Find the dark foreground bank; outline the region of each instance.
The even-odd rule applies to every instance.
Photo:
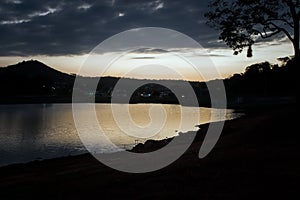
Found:
[[[7,199],[116,199],[179,199],[183,198],[204,199],[251,199],[272,198],[293,199],[299,197],[300,159],[299,143],[300,139],[297,126],[298,118],[295,105],[257,111],[250,111],[242,118],[226,122],[221,138],[211,153],[203,159],[198,159],[198,153],[207,125],[202,126],[194,142],[189,149],[179,160],[167,167],[158,171],[142,174],[130,174],[116,171],[101,164],[89,155],[76,156],[8,166],[0,168],[0,199]],[[151,145],[140,145],[134,151],[142,152],[153,150],[165,143],[158,142]]]

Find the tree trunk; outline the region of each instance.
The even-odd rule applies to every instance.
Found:
[[[292,0],[287,0],[286,2],[290,9],[293,21],[294,27],[294,38],[292,42],[293,42],[294,50],[294,55],[296,60],[300,60],[300,56],[299,43],[299,17],[297,12],[296,11],[295,5]]]
[[[294,32],[294,42],[293,40],[294,52],[295,58],[296,60],[300,60],[300,56],[299,43],[300,42],[299,39],[299,22],[297,23],[295,23]]]

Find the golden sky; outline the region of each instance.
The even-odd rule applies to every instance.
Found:
[[[190,66],[185,67],[185,66],[181,59],[176,59],[176,56],[161,54],[162,55],[154,54],[141,54],[143,53],[136,54],[132,53],[124,56],[116,62],[111,65],[105,74],[105,76],[125,76],[137,78],[177,79],[174,77],[170,76],[170,73],[161,71],[162,68],[159,65],[175,70],[189,80],[197,80],[201,79]],[[235,73],[242,73],[246,67],[254,63],[268,61],[272,63],[276,63],[278,57],[282,57],[294,54],[293,53],[291,44],[287,42],[275,42],[272,44],[268,43],[260,45],[253,45],[253,52],[254,56],[251,58],[247,58],[244,52],[238,55],[233,55],[231,49],[206,49],[207,55],[185,52],[182,56],[189,60],[200,60],[200,64],[203,57],[210,59],[213,63],[218,71],[221,77],[225,78]],[[25,60],[31,59],[38,60],[55,69],[68,73],[77,73],[82,65],[88,57],[88,53],[84,55],[62,56],[42,56],[44,55],[29,57],[16,57],[12,56],[8,57],[0,57],[0,66],[7,66]],[[81,75],[95,76],[99,75],[99,69],[103,68],[100,60],[90,71]],[[211,69],[204,66],[196,69],[207,74]],[[138,70],[138,68],[145,65],[148,65],[148,70]],[[125,75],[128,71],[133,69],[137,69],[133,73]],[[218,76],[213,76],[208,79],[219,78]]]

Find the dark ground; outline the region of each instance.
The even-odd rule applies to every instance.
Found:
[[[263,199],[299,199],[300,161],[298,119],[296,105],[288,106],[257,111],[247,111],[247,115],[239,119],[227,121],[219,141],[211,153],[203,159],[198,159],[198,154],[201,143],[201,137],[204,133],[207,125],[202,126],[197,138],[190,148],[179,160],[167,167],[158,171],[142,174],[130,174],[116,171],[101,164],[89,155],[85,155],[34,162],[9,166],[0,168],[0,198],[4,200],[9,199],[119,199]],[[143,147],[139,147],[139,151],[143,151]]]

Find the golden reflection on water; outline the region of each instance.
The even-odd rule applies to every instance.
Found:
[[[31,105],[0,105],[0,152],[1,162],[6,163],[25,160],[31,160],[37,157],[47,158],[82,153],[86,151],[77,133],[74,122],[71,104],[35,104]],[[163,126],[156,134],[148,138],[140,138],[128,134],[133,127],[129,124],[127,127],[127,133],[121,130],[114,118],[115,116],[123,121],[129,117],[122,112],[116,112],[114,117],[111,108],[111,104],[97,104],[95,105],[98,122],[107,137],[116,145],[123,148],[126,145],[133,145],[137,142],[143,142],[148,139],[162,139],[176,136],[180,132],[185,132],[199,129],[195,125],[221,120],[230,119],[238,116],[231,110],[227,110],[227,116],[222,119],[218,115],[218,110],[209,108],[183,107],[179,105],[173,105],[165,104],[161,105],[155,104],[134,104],[128,105],[124,104],[117,105],[117,108],[128,107],[132,121],[140,128],[147,127],[152,121],[161,122],[165,119]],[[189,126],[180,127],[181,117],[185,112],[191,120],[200,114],[200,121],[193,123]],[[161,118],[160,113],[152,113],[152,119],[148,110],[155,108],[162,107],[165,111],[165,118]],[[114,151],[112,147],[104,143],[99,146],[101,152],[109,152]],[[93,127],[86,126],[86,133],[91,135],[98,134]],[[89,115],[84,109],[80,112],[89,119]],[[140,130],[141,134],[143,134],[143,129]],[[157,128],[154,122],[154,128]]]
[[[144,139],[139,138],[128,135],[122,130],[121,130],[116,121],[111,110],[110,105],[97,105],[96,110],[99,123],[105,133],[110,139],[113,143],[119,144],[121,140],[123,144],[129,144],[134,142],[134,141],[139,139],[143,141]],[[179,129],[181,112],[180,106],[176,105],[162,105],[165,110],[165,120],[166,120],[161,129],[156,135],[149,138],[154,139],[163,139],[167,137],[171,137],[177,135],[177,130]],[[158,105],[144,104],[133,104],[129,106],[129,112],[132,122],[137,126],[141,128],[151,124],[152,120],[149,112],[151,108]],[[124,119],[129,117],[124,113],[116,113],[119,119]],[[126,126],[128,132],[132,128],[130,124],[127,128]],[[153,118],[158,118],[161,116],[155,116],[155,112]]]
[[[153,136],[146,139],[155,139],[157,140],[175,136],[180,132],[185,132],[195,130],[197,130],[196,125],[205,123],[216,120],[211,119],[212,113],[211,114],[212,109],[208,108],[183,107],[179,105],[170,105],[166,104],[162,105],[148,104],[132,104],[130,105],[122,105],[125,106],[129,106],[129,110],[130,116],[133,122],[136,126],[144,127],[150,124],[153,119],[151,119],[149,111],[154,108],[158,106],[162,106],[165,111],[165,122],[163,126],[159,132]],[[100,104],[96,106],[96,111],[99,123],[105,133],[113,143],[118,144],[128,144],[132,143],[136,140],[145,141],[145,139],[131,136],[126,134],[126,132],[122,131],[115,120],[113,114],[111,110],[110,104]],[[181,120],[182,112],[187,112],[190,119],[195,118],[198,114],[200,117],[198,123],[193,124],[192,126],[180,129],[180,124]],[[129,117],[123,113],[117,113],[119,119],[124,119]],[[161,116],[155,116],[155,112],[153,118],[157,118]],[[126,130],[130,130],[130,127]],[[154,126],[156,124],[151,124]]]

